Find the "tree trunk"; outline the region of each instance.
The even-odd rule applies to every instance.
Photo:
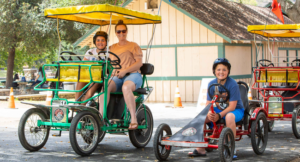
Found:
[[[7,67],[6,82],[6,88],[8,88],[12,87],[13,79],[13,71],[14,67],[15,51],[15,46],[12,46],[9,50],[9,54],[7,62]]]
[[[287,13],[290,19],[291,19],[296,23],[300,23],[300,7],[299,9],[300,5],[300,0],[296,0],[295,4],[290,8],[287,9]]]

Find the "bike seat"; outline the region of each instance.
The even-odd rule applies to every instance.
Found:
[[[147,92],[146,88],[138,88],[138,89],[133,92],[135,92],[139,94],[147,94],[146,90]]]
[[[225,119],[221,118],[223,119],[219,119],[216,123],[217,124],[222,124],[227,125],[225,123]],[[236,126],[244,124],[243,123],[243,118],[241,121],[237,122],[236,121]]]

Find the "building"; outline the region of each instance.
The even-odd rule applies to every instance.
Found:
[[[170,0],[162,0],[159,14],[162,16],[162,24],[156,25],[154,38],[151,51],[149,62],[155,65],[155,70],[154,74],[148,77],[149,82],[155,89],[149,99],[150,101],[167,102],[173,101],[176,87],[178,85],[180,89],[181,97],[182,101],[193,102],[197,102],[202,78],[210,78],[214,77],[212,73],[212,64],[215,59],[219,57],[226,57],[232,63],[232,69],[229,75],[237,80],[241,80],[251,84],[252,72],[251,68],[256,65],[256,61],[263,58],[271,60],[276,64],[280,63],[292,56],[296,57],[300,48],[299,38],[277,38],[271,43],[272,47],[268,48],[267,39],[260,36],[256,36],[256,46],[254,43],[254,35],[247,32],[247,25],[273,24],[280,23],[270,9],[231,2],[223,0],[207,0],[203,1],[195,0]],[[128,25],[128,40],[138,43],[142,48],[146,48],[152,33],[152,25]],[[145,9],[146,0],[127,0],[122,6],[129,9],[155,14],[158,14],[158,9]],[[73,44],[76,46],[93,46],[92,39],[93,35],[99,30],[103,30],[108,31],[107,26],[103,27],[96,26]],[[114,31],[114,25],[112,27],[109,40],[110,44],[118,41]],[[284,16],[285,24],[294,24],[291,20]],[[272,49],[274,58],[272,58],[269,50]],[[279,58],[276,56],[287,57],[285,58]]]

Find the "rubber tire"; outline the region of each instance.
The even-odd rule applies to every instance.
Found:
[[[250,117],[248,114],[246,117],[245,122],[247,119],[248,123],[244,123],[244,131],[246,127],[247,128],[248,128],[250,121],[251,123],[250,118],[253,112],[257,107],[256,105],[250,105],[249,107],[249,111]],[[251,138],[251,133],[250,133],[246,135],[249,136],[247,137]],[[251,131],[251,126],[250,129]]]
[[[160,145],[161,139],[160,137],[163,133],[164,130],[168,136],[171,136],[172,134],[172,132],[168,124],[163,123],[159,125],[155,133],[153,143],[154,153],[156,157],[159,161],[164,161],[168,159],[166,158],[168,158],[172,148],[170,145],[170,150],[166,150],[166,153],[162,155],[159,150],[159,147],[163,147],[166,145]]]
[[[106,134],[106,131],[102,131],[101,128],[101,127],[105,125],[104,119],[103,118],[101,114],[99,114],[100,120],[100,128],[99,126],[100,130],[99,129],[100,132],[98,140],[98,143],[100,143],[104,138]]]
[[[223,129],[220,135],[218,145],[218,152],[220,159],[221,162],[231,162],[233,158],[235,146],[235,142],[234,135],[231,129],[227,127],[228,128],[223,128]],[[224,154],[224,150],[223,139],[224,141],[227,137],[228,134],[230,136],[231,146],[231,153],[233,153],[229,156],[232,156],[228,159],[225,158]]]
[[[271,132],[272,132],[273,128],[274,130],[275,121],[274,120],[272,121],[268,121],[268,131]]]
[[[294,107],[292,118],[292,128],[294,136],[298,139],[300,138],[300,135],[297,128],[297,114],[299,117],[300,113],[300,105],[298,106],[295,108]]]
[[[22,115],[22,116],[19,122],[18,130],[18,134],[19,140],[21,144],[26,150],[31,151],[37,151],[44,147],[48,139],[50,130],[50,126],[47,130],[47,133],[45,138],[43,142],[40,145],[36,146],[31,146],[27,141],[25,137],[24,130],[25,124],[29,116],[35,113],[39,115],[43,121],[50,118],[45,114],[45,112],[38,108],[32,108],[28,110]]]
[[[144,129],[134,130],[129,130],[129,137],[132,144],[137,148],[143,148],[150,142],[153,130],[153,118],[151,110],[145,105],[147,117],[148,123],[148,127],[147,132],[150,131],[147,137],[141,141],[140,142],[137,138],[137,135],[141,135],[141,133],[140,132]],[[144,117],[144,107],[142,106],[137,110],[136,114],[138,123],[138,125],[141,125],[141,121],[145,118],[141,118],[141,116]]]
[[[255,120],[253,122],[252,120],[251,127],[251,142],[253,150],[257,155],[262,155],[265,150],[267,145],[268,137],[268,122],[264,113],[263,112],[259,112]],[[256,142],[256,125],[261,118],[263,120],[264,132],[264,141],[263,146],[259,149]]]
[[[78,120],[79,120],[84,116],[89,115],[93,117],[97,123],[99,129],[98,130],[100,130],[100,117],[99,118],[98,114],[95,114],[88,111],[81,111],[76,114],[71,123],[69,135],[71,145],[74,151],[79,155],[83,156],[87,156],[94,152],[98,145],[96,144],[93,148],[88,151],[85,151],[81,150],[76,141],[76,137],[77,131],[76,133],[77,127]],[[99,141],[99,136],[97,142],[98,143]],[[100,131],[98,133],[98,135],[100,135]]]

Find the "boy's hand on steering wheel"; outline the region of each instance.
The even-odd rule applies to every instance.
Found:
[[[208,119],[213,122],[217,122],[219,119],[219,115],[214,112],[214,113],[209,112],[208,115]]]
[[[124,77],[125,76],[127,72],[124,70],[119,70],[117,73],[117,77],[120,79]]]

